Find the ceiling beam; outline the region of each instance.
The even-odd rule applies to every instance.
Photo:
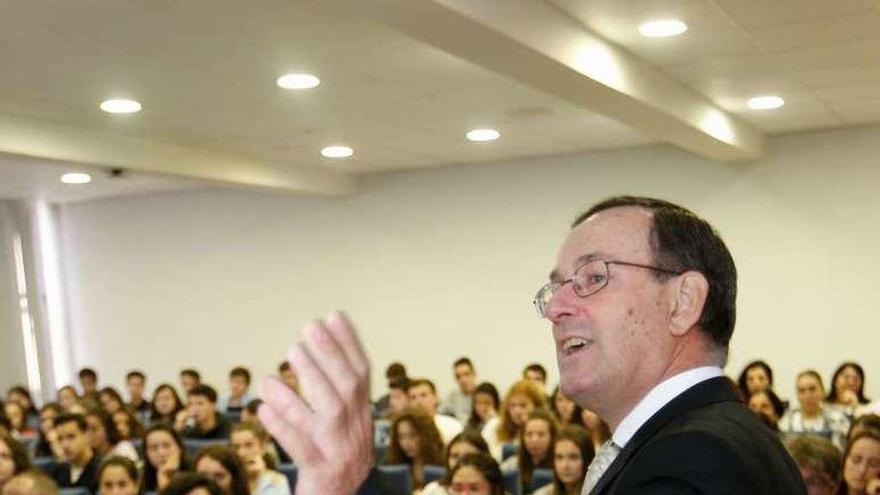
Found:
[[[760,131],[716,106],[705,97],[591,31],[581,23],[547,2],[539,0],[374,0],[367,2],[344,0],[322,0],[321,5],[333,5],[341,11],[369,18],[412,38],[492,71],[505,75],[523,84],[618,121],[653,137],[710,159],[729,161],[753,159],[761,155],[764,137]]]
[[[79,127],[0,115],[0,153],[94,166],[128,169],[157,174],[205,180],[225,184],[271,189],[302,194],[329,196],[351,195],[357,191],[357,177],[322,168],[268,162],[202,149],[83,129]]]

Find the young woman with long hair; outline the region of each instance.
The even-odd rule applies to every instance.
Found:
[[[595,451],[592,439],[588,431],[578,425],[568,425],[560,429],[553,446],[553,460],[554,482],[536,490],[533,495],[580,495],[587,470],[595,455]]]
[[[526,380],[521,380],[512,385],[506,394],[498,416],[488,421],[483,429],[482,434],[489,446],[491,455],[497,460],[501,460],[503,445],[507,443],[515,443],[519,437],[520,431],[531,411],[540,408],[546,408],[546,396],[534,382]]]
[[[424,465],[442,465],[444,460],[443,453],[443,442],[432,416],[420,408],[407,408],[396,415],[391,427],[391,437],[384,464],[409,464],[415,488],[420,490],[424,484]]]

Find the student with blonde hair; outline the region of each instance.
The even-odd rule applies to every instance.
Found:
[[[530,412],[538,408],[546,409],[546,397],[540,387],[532,381],[526,380],[520,380],[512,385],[507,392],[504,399],[498,416],[488,421],[483,429],[482,434],[490,449],[490,453],[497,461],[501,461],[503,445],[507,443],[513,443],[517,441],[520,431]]]

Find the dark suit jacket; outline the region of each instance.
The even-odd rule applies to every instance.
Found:
[[[639,429],[611,465],[590,494],[596,495],[679,494],[765,494],[782,495],[806,493],[799,470],[780,442],[777,435],[758,419],[757,415],[739,402],[728,381],[723,376],[702,382],[687,390],[667,404]]]
[[[66,462],[57,465],[52,474],[54,479],[60,488],[70,488],[75,487],[86,488],[94,494],[98,492],[98,469],[100,465],[101,459],[96,452],[84,469],[80,477],[75,483],[70,480],[71,475],[70,464]]]

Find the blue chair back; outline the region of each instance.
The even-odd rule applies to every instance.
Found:
[[[374,451],[375,465],[379,465],[383,463],[387,449],[387,446],[374,445]]]
[[[440,480],[446,476],[446,468],[442,466],[436,465],[426,465],[424,468],[424,483],[427,484],[433,481]]]
[[[378,419],[374,421],[374,444],[378,446],[388,446],[390,442],[390,431],[392,423],[389,419]]]
[[[510,442],[502,445],[502,461],[503,461],[518,453],[519,445],[515,442]]]
[[[413,481],[409,465],[402,464],[392,465],[377,466],[380,482],[385,493],[391,494],[410,495],[413,491]]]
[[[502,473],[503,477],[503,481],[505,490],[509,495],[521,495],[521,484],[519,478],[518,472],[515,470],[509,470]]]
[[[280,464],[278,467],[278,471],[285,475],[287,477],[289,484],[291,493],[295,493],[296,484],[297,480],[298,472],[297,466],[294,464]]]
[[[530,490],[534,491],[540,488],[553,482],[554,478],[553,469],[535,469],[533,472],[531,485]]]
[[[90,490],[80,487],[72,487],[70,488],[63,488],[59,490],[59,495],[91,495]]]
[[[53,457],[49,456],[41,456],[33,459],[32,463],[35,467],[39,469],[45,473],[51,475],[58,463]]]

